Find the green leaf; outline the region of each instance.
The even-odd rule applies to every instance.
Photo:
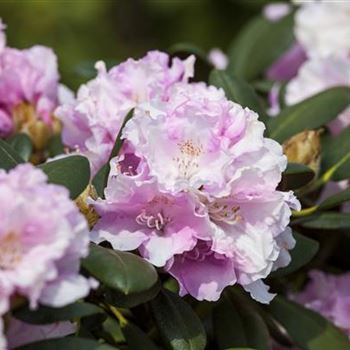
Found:
[[[290,251],[291,259],[291,263],[287,267],[279,269],[271,274],[271,278],[278,278],[289,274],[296,271],[311,261],[314,256],[315,256],[319,249],[319,243],[312,239],[298,233],[294,231],[293,235],[296,241],[296,246]]]
[[[319,210],[324,210],[336,207],[344,203],[345,202],[350,201],[350,188],[347,189],[334,195],[329,197],[322,202],[318,207]]]
[[[297,163],[288,163],[287,168],[282,175],[282,178],[280,186],[285,190],[292,190],[300,188],[306,185],[314,179],[315,175],[314,171],[305,165]]]
[[[28,161],[32,153],[33,148],[31,139],[30,138],[27,134],[22,133],[18,133],[6,141],[12,146],[12,148],[24,159],[22,160]]]
[[[16,348],[16,350],[77,350],[117,350],[117,348],[111,346],[106,344],[101,344],[93,340],[83,338],[73,337],[67,337],[63,338],[57,338],[36,342]]]
[[[347,127],[343,132],[335,137],[330,137],[326,139],[328,141],[322,143],[323,150],[322,159],[322,170],[329,172],[327,179],[328,180],[340,181],[349,178],[350,170],[350,127]]]
[[[23,158],[15,151],[13,147],[6,142],[0,139],[0,168],[2,169],[9,170],[15,167],[19,164],[25,162]]]
[[[41,306],[36,310],[31,310],[26,306],[20,308],[14,311],[14,317],[24,322],[32,324],[49,324],[54,323],[59,321],[74,320],[74,319],[92,315],[94,314],[103,313],[103,310],[96,305],[84,302],[79,302],[60,308],[56,308]]]
[[[48,143],[48,147],[47,147],[50,157],[54,157],[61,154],[64,154],[64,146],[62,142],[61,135],[59,134],[55,134],[57,135],[52,136]]]
[[[160,350],[147,335],[138,327],[129,322],[127,324],[122,327],[122,330],[129,348],[127,349],[132,350]]]
[[[122,133],[124,128],[128,121],[132,118],[134,111],[134,109],[131,109],[126,116],[123,122],[116,139],[112,150],[109,159],[110,160],[118,155],[123,144]]]
[[[149,263],[137,255],[127,252],[116,251],[93,244],[91,244],[89,256],[82,261],[82,266],[94,277],[107,287],[113,289],[114,294],[107,293],[110,301],[115,300],[119,305],[126,304],[130,307],[147,301],[153,298],[159,289],[158,275],[156,269]]]
[[[163,289],[156,298],[150,303],[153,316],[160,334],[166,347],[171,350],[201,350],[205,349],[206,343],[206,335],[202,323],[196,314],[187,303],[174,293]]]
[[[107,179],[109,174],[110,169],[108,164],[105,164],[105,165],[101,167],[95,176],[92,181],[92,183],[97,193],[100,198],[104,198],[104,193],[106,177]]]
[[[319,314],[305,308],[300,305],[278,296],[276,296],[269,307],[270,313],[274,316],[276,320],[284,326],[296,344],[305,350],[328,350],[332,349],[341,350],[346,350],[350,349],[350,343],[346,336],[342,332],[321,316]]]
[[[276,22],[273,22],[261,16],[258,17],[249,22],[231,45],[229,52],[229,64],[228,71],[237,76],[250,80],[256,78],[262,73],[293,44],[293,13]]]
[[[313,129],[318,128],[326,124],[339,115],[350,103],[350,88],[346,87],[335,87],[322,92],[292,106],[285,108],[279,115],[274,118],[271,118],[268,124],[269,133],[270,137],[280,142],[284,141],[288,138],[307,129]]]
[[[252,87],[246,82],[240,78],[231,76],[227,73],[223,71],[217,70],[213,70],[210,74],[209,79],[209,83],[215,86],[224,90],[227,98],[232,101],[238,103],[244,107],[247,107],[259,114],[259,118],[264,121],[266,121],[266,116],[264,111],[261,105],[259,98]]]
[[[106,164],[101,167],[95,176],[92,182],[98,194],[102,198],[104,198],[104,189],[107,185],[108,178],[110,170],[110,160],[118,155],[122,146],[124,141],[122,138],[122,133],[124,128],[128,121],[132,118],[135,109],[131,109],[125,118],[116,138],[114,145],[108,160]]]
[[[350,228],[350,213],[332,212],[321,212],[307,217],[296,220],[292,223],[297,223],[302,225],[304,227],[308,228],[324,230],[341,229],[346,229]]]
[[[74,199],[80,195],[88,185],[90,178],[90,166],[88,161],[85,157],[78,155],[72,155],[74,156],[69,156],[46,163],[40,165],[37,167],[45,172],[48,177],[48,182],[64,186],[70,191],[70,197]]]
[[[245,301],[232,303],[234,302],[228,298],[228,294],[224,294],[224,295],[214,309],[213,314],[213,326],[216,339],[219,350],[235,347],[252,347],[258,350],[269,350],[269,337],[268,330],[261,316],[247,303]]]

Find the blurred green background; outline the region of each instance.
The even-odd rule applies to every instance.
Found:
[[[94,74],[92,68],[95,61],[101,59],[111,64],[129,57],[141,57],[147,50],[154,49],[166,50],[174,44],[183,42],[192,43],[206,51],[213,47],[219,47],[225,50],[244,23],[261,10],[261,7],[269,0],[113,0],[109,1],[103,0],[0,0],[0,15],[7,26],[8,46],[24,48],[38,43],[52,47],[58,56],[62,81],[72,88],[75,88]]]

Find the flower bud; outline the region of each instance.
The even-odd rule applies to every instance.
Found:
[[[319,171],[320,167],[320,156],[321,150],[320,135],[322,131],[321,129],[319,130],[306,130],[295,135],[284,142],[283,147],[284,152],[287,157],[289,162],[298,163],[305,165],[312,169],[316,175]]]

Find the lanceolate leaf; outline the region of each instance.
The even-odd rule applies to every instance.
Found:
[[[92,182],[98,194],[102,198],[104,198],[104,189],[107,185],[108,178],[110,170],[110,166],[109,164],[110,160],[118,155],[123,144],[122,133],[125,126],[128,121],[132,118],[134,112],[133,108],[127,115],[124,120],[122,125],[116,138],[115,143],[112,150],[108,160],[106,164],[101,167],[95,176]]]
[[[6,142],[0,139],[0,168],[2,169],[9,170],[15,167],[19,164],[24,162],[24,159],[15,151],[13,147]]]
[[[329,173],[328,180],[338,181],[349,178],[350,170],[350,127],[347,127],[341,134],[334,137],[330,137],[326,139],[327,141],[322,144],[324,150],[322,158],[322,167],[323,171]]]
[[[103,313],[103,310],[97,306],[93,304],[82,302],[78,302],[61,308],[55,308],[42,306],[35,310],[30,310],[27,305],[19,309],[14,312],[14,316],[19,319],[27,323],[34,324],[48,324],[60,321],[73,320],[82,317],[89,316],[94,314]]]
[[[214,332],[219,350],[223,350],[234,347],[251,347],[258,350],[269,350],[269,340],[268,329],[260,315],[244,300],[234,303],[226,294],[221,299],[214,309],[213,318]]]
[[[264,71],[283,53],[293,44],[293,15],[291,14],[276,22],[273,22],[260,16],[254,19],[246,25],[232,44],[229,51],[229,64],[228,71],[237,76],[240,76],[248,80],[256,78]]]
[[[213,70],[210,75],[209,79],[209,83],[224,90],[227,98],[243,106],[243,107],[247,107],[259,114],[259,118],[264,121],[266,120],[264,111],[259,100],[259,98],[256,94],[253,88],[246,82],[240,78],[231,76],[226,72],[217,70]]]
[[[88,339],[75,337],[67,337],[63,338],[58,338],[40,341],[36,342],[16,348],[16,350],[76,350],[118,350],[118,349],[109,345],[99,343],[96,341]]]
[[[333,208],[342,204],[345,202],[350,201],[350,188],[347,189],[334,195],[329,197],[321,203],[318,207],[319,210],[324,210],[328,209]]]
[[[312,169],[302,164],[294,163],[288,163],[287,169],[285,171],[282,175],[281,185],[284,190],[292,190],[300,188],[308,184],[314,178],[315,174]]]
[[[307,129],[313,129],[318,128],[326,124],[339,115],[350,103],[350,88],[346,87],[335,87],[320,93],[295,105],[285,108],[279,115],[274,118],[272,118],[268,124],[268,128],[270,132],[270,137],[280,142],[284,141],[288,138],[298,133]]]
[[[80,195],[88,185],[90,178],[90,166],[88,161],[85,157],[78,155],[72,155],[37,166],[46,173],[49,182],[64,186],[69,189],[71,198],[74,199]]]
[[[19,155],[26,161],[28,161],[32,153],[32,143],[30,138],[27,134],[21,133],[14,135],[10,140],[9,138],[8,142]]]
[[[127,324],[122,327],[123,333],[125,337],[128,347],[129,350],[160,350],[147,335],[138,327],[129,322]]]
[[[300,305],[278,296],[277,295],[268,308],[277,321],[285,327],[289,334],[298,346],[305,350],[328,350],[333,349],[342,350],[346,350],[350,349],[350,343],[347,337],[338,329],[320,315],[310,310],[306,309]]]
[[[205,332],[200,320],[196,314],[187,303],[178,296],[171,292],[166,290],[163,290],[155,299],[151,301],[151,309],[158,329],[167,348],[171,350],[201,350],[205,349],[206,343],[206,337]]]
[[[272,273],[270,277],[274,277],[278,278],[289,274],[296,271],[311,261],[314,256],[315,256],[319,249],[319,243],[312,239],[298,233],[294,231],[293,235],[296,241],[296,245],[290,252],[291,258],[291,262],[287,267],[279,269]]]
[[[136,298],[137,301],[145,301],[149,300],[150,296],[154,296],[154,288],[158,282],[158,274],[153,266],[140,257],[134,254],[126,252],[116,251],[92,244],[90,248],[90,255],[82,261],[82,265],[87,271],[104,285],[119,293],[121,297]]]
[[[296,223],[300,224],[304,227],[322,230],[322,229],[327,230],[346,229],[350,228],[350,213],[332,212],[321,212],[304,218],[301,218],[295,221]]]

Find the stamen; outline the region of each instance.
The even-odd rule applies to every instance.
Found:
[[[240,207],[238,206],[233,206],[231,207],[226,204],[220,204],[216,202],[212,204],[209,204],[208,208],[210,217],[214,221],[220,222],[224,222],[228,224],[234,224],[243,218],[238,214]]]
[[[146,226],[151,229],[155,228],[159,231],[161,231],[169,220],[166,220],[160,212],[156,216],[152,215],[147,215],[144,209],[136,218],[135,221],[140,225]]]

